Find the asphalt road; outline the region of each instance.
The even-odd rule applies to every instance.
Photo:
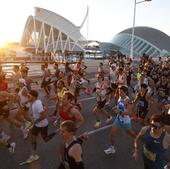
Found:
[[[132,159],[133,145],[133,139],[125,133],[124,129],[120,129],[117,135],[117,141],[115,147],[117,152],[113,155],[105,155],[103,150],[109,146],[110,127],[97,133],[91,134],[87,142],[85,142],[83,147],[84,151],[84,160],[86,169],[143,169],[143,165],[141,157],[137,163]],[[59,162],[58,148],[59,146],[59,139],[60,139],[58,135],[51,140],[45,144],[41,138],[38,139],[38,153],[40,156],[39,160],[30,164],[19,166],[19,163],[25,161],[29,156],[31,152],[31,148],[30,139],[24,141],[21,131],[12,126],[1,122],[0,126],[2,126],[11,137],[17,144],[15,154],[10,154],[6,148],[2,146],[0,148],[0,169],[57,169]],[[82,108],[82,113],[86,120],[84,125],[79,130],[77,134],[78,135],[85,131],[90,131],[95,130],[93,126],[95,122],[95,119],[92,113],[92,109],[95,103],[95,98],[92,96],[86,96],[80,95],[80,101],[82,104],[83,110]],[[40,90],[40,96],[45,104],[48,105],[48,110],[47,115],[54,110],[54,103],[48,98],[43,96],[42,90]],[[50,123],[49,132],[56,130],[52,123]],[[133,124],[137,131],[139,129],[139,125]],[[152,110],[156,110],[155,104]],[[168,155],[170,159],[170,150],[167,155]],[[101,116],[103,120],[104,122],[104,118],[105,117]],[[53,120],[49,118],[49,122]],[[102,123],[103,127],[106,124]]]

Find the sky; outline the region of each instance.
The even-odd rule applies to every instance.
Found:
[[[13,41],[18,42],[20,41],[26,21],[29,15],[34,15],[34,7],[41,7],[52,11],[66,18],[75,24],[76,26],[80,26],[85,16],[88,4],[89,8],[89,19],[88,24],[85,22],[83,27],[81,31],[85,38],[91,40],[97,40],[105,42],[109,42],[115,35],[124,30],[132,26],[133,22],[133,16],[134,0],[0,0],[0,45],[4,44],[4,43]],[[136,5],[136,19],[135,26],[147,26],[152,27],[158,29],[162,31],[170,36],[170,0],[153,0],[150,2],[144,2]],[[137,0],[138,2],[143,0]],[[88,26],[88,32],[87,29],[87,24]]]

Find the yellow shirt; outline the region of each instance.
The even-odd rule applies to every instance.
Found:
[[[57,90],[57,102],[60,102],[62,98],[67,90],[65,87],[60,90]]]

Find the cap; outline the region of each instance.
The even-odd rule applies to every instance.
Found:
[[[19,83],[26,85],[26,83],[25,79],[21,78],[19,79]]]

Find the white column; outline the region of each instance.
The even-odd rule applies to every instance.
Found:
[[[136,0],[134,0],[134,10],[133,23],[132,33],[131,40],[131,44],[130,53],[130,57],[133,59],[134,58],[133,53],[133,47],[134,43],[133,45],[134,41],[134,37],[135,25],[136,9]]]

